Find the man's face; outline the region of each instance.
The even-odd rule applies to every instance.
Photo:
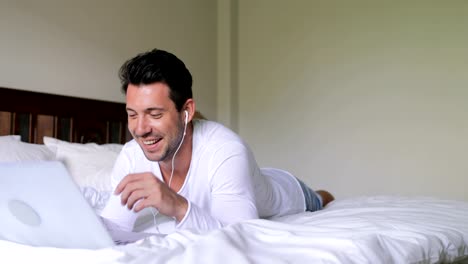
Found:
[[[170,161],[176,149],[182,138],[184,125],[181,115],[176,109],[174,102],[169,97],[169,87],[164,83],[157,82],[152,84],[140,86],[129,84],[126,95],[126,106],[128,117],[128,126],[129,130],[142,149],[147,159],[153,161]]]

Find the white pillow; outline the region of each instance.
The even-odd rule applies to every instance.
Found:
[[[79,187],[91,187],[99,191],[111,191],[111,185],[110,176],[116,159],[122,148],[122,145],[118,144],[108,144],[100,145],[93,143],[79,144],[81,143],[72,143],[49,137],[43,137],[44,143],[55,155],[55,158],[63,162],[69,171],[69,172]]]
[[[110,191],[99,191],[91,187],[82,187],[80,190],[83,195],[89,204],[94,210],[97,215],[100,215],[102,211],[105,207],[106,206],[110,196],[112,192]]]
[[[26,143],[20,141],[20,136],[0,136],[0,162],[10,162],[29,161],[52,160],[54,159],[54,155],[46,146],[39,144]]]
[[[0,136],[0,143],[6,141],[11,141],[9,140],[17,141],[21,141],[20,135],[6,135],[4,136]]]

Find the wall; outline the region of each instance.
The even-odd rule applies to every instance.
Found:
[[[117,0],[83,1],[61,0],[0,0],[0,7],[0,86],[121,102],[125,100],[119,89],[117,71],[122,62],[139,52],[156,47],[172,51],[185,61],[194,76],[194,90],[199,109],[209,118],[219,120],[239,132],[252,147],[261,166],[274,166],[289,170],[315,188],[328,188],[339,198],[357,195],[380,194],[405,194],[428,195],[467,200],[468,142],[467,66],[468,56],[468,4],[464,1],[355,1],[199,0],[139,0],[133,1]]]
[[[388,194],[425,195],[468,200],[468,161],[468,31],[468,3],[463,1],[282,1],[257,0],[238,2],[238,54],[239,132],[250,144],[261,166],[275,166],[289,170],[315,188],[325,188],[335,193],[338,198],[359,195]]]
[[[194,76],[194,92],[199,108],[206,116],[214,118],[216,114],[216,55],[214,51],[216,47],[216,0],[138,0],[134,1],[116,0],[84,1],[64,0],[20,0],[16,1],[0,0],[0,31],[1,35],[0,48],[0,86],[28,90],[37,91],[113,101],[124,102],[117,74],[120,65],[127,59],[141,52],[156,48],[165,49],[174,53],[184,61]]]

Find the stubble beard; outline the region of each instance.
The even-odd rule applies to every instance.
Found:
[[[176,150],[181,142],[183,135],[184,126],[179,123],[176,125],[178,126],[178,130],[176,138],[170,142],[165,147],[162,151],[162,154],[158,156],[155,156],[150,153],[143,151],[146,158],[151,161],[158,162],[164,162],[171,161]]]

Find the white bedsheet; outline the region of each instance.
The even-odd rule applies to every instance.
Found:
[[[85,250],[30,247],[0,240],[0,263],[166,263],[237,263],[418,263],[445,263],[463,259],[468,260],[468,203],[430,198],[411,198],[383,196],[355,198],[335,201],[324,210],[312,213],[304,213],[271,220],[253,220],[228,226],[222,229],[203,234],[186,230],[177,232],[164,237],[150,237],[132,244],[99,250]]]

